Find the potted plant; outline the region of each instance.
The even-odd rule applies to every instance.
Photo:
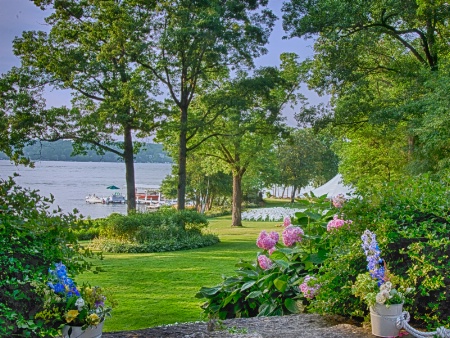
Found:
[[[395,285],[400,284],[401,280],[389,272],[386,263],[380,256],[381,252],[376,241],[376,235],[368,230],[363,233],[361,238],[363,242],[362,246],[366,255],[368,264],[367,267],[369,271],[358,275],[355,282],[352,287],[352,293],[366,303],[370,309],[372,334],[382,337],[395,337],[399,335],[399,330],[396,326],[396,320],[402,313],[402,309],[406,294],[412,291],[412,289],[398,290]]]
[[[49,278],[45,285],[40,290],[44,299],[43,310],[36,314],[35,318],[44,320],[45,323],[61,331],[64,338],[97,338],[101,337],[105,318],[110,317],[112,308],[114,303],[108,300],[103,289],[97,286],[92,287],[86,284],[79,286],[70,278],[65,265],[61,263],[55,263],[55,269],[49,269]]]

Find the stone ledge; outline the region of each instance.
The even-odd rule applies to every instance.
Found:
[[[294,315],[267,317],[241,318],[218,321],[212,323],[202,322],[167,325],[140,330],[130,331],[104,333],[102,338],[314,338],[321,337],[326,338],[330,337],[339,338],[372,338],[374,337],[368,329],[363,328],[357,323],[343,317],[331,315],[327,316],[323,316],[315,314],[299,314]]]

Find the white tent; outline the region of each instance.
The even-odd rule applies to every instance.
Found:
[[[337,195],[342,194],[347,198],[351,197],[349,195],[355,191],[349,186],[344,185],[342,181],[342,176],[339,174],[333,178],[329,181],[323,185],[317,188],[312,190],[315,196],[321,196],[326,194],[328,198],[330,198]]]

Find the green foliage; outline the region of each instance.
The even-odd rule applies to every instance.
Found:
[[[56,262],[63,262],[76,273],[82,272],[91,266],[84,260],[92,254],[80,246],[73,231],[77,228],[77,218],[73,215],[62,215],[57,212],[49,213],[50,199],[40,196],[34,191],[27,190],[15,185],[12,178],[0,181],[0,336],[4,337],[11,336],[33,337],[48,334],[52,330],[42,321],[33,319],[35,314],[41,310],[43,305],[43,300],[36,292],[33,282],[40,281],[45,276],[49,267]]]
[[[284,186],[291,186],[294,188],[292,192],[292,202],[297,191],[313,183],[322,182],[326,182],[337,174],[337,157],[330,149],[329,145],[318,136],[313,134],[312,130],[306,128],[296,130],[292,132],[289,138],[280,141],[276,148],[276,162],[275,167],[277,170],[277,176],[273,183]]]
[[[315,1],[291,0],[284,4],[284,27],[290,37],[300,37],[321,36],[315,40],[315,58],[304,63],[310,68],[307,83],[317,91],[326,92],[333,96],[331,110],[323,107],[304,108],[296,116],[301,123],[321,128],[328,126],[335,137],[341,140],[338,146],[345,148],[340,153],[342,161],[341,172],[346,180],[360,186],[378,184],[387,180],[401,179],[405,172],[414,175],[427,172],[438,172],[449,167],[448,88],[450,51],[448,41],[450,33],[448,22],[449,9],[445,2],[407,0],[401,1],[383,1],[319,0]]]
[[[79,220],[78,223],[79,228],[73,231],[79,241],[84,240],[91,240],[97,237],[99,237],[100,233],[101,220]]]
[[[190,210],[177,211],[172,208],[164,208],[155,212],[141,213],[135,213],[127,216],[119,214],[113,214],[99,222],[100,230],[100,238],[96,238],[92,244],[94,248],[107,252],[125,252],[132,253],[173,251],[178,250],[183,250],[202,247],[214,244],[219,241],[217,236],[210,234],[203,234],[203,230],[208,226],[208,221],[205,216],[194,211]]]
[[[205,212],[205,216],[208,217],[212,218],[213,217],[217,217],[231,214],[231,210],[230,207],[224,206],[216,206],[218,207],[214,207],[209,210]]]
[[[144,253],[165,252],[194,249],[213,245],[219,242],[219,238],[215,235],[211,234],[204,234],[204,235],[196,233],[186,232],[186,234],[177,239],[173,238],[169,238],[162,240],[156,240],[151,242],[135,243],[118,239],[107,239],[99,238],[94,240],[91,247],[100,249],[105,252],[124,253]]]
[[[346,215],[354,220],[350,229],[339,233],[339,245],[329,255],[319,272],[322,291],[312,302],[309,310],[324,313],[337,313],[342,315],[363,317],[367,312],[363,303],[351,295],[351,287],[359,274],[366,271],[365,257],[360,246],[361,242],[360,236],[364,230],[368,229],[376,233],[381,250],[381,256],[387,262],[389,270],[397,277],[400,289],[412,287],[416,290],[405,298],[405,307],[410,313],[413,320],[418,324],[432,328],[449,324],[449,287],[450,265],[449,261],[450,243],[448,236],[450,226],[448,180],[440,181],[432,181],[429,176],[425,175],[395,183],[385,184],[382,189],[377,189],[364,195],[362,199],[354,199],[344,207]]]

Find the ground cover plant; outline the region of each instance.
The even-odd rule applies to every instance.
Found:
[[[118,331],[140,329],[154,326],[179,322],[189,322],[205,319],[201,307],[203,301],[195,297],[196,293],[203,285],[219,283],[223,274],[231,274],[236,268],[236,262],[241,258],[250,260],[254,256],[255,239],[263,229],[277,229],[280,222],[244,222],[244,226],[239,228],[231,227],[231,216],[223,216],[209,220],[211,232],[219,236],[221,242],[211,246],[197,249],[160,253],[140,253],[136,254],[122,253],[105,253],[103,261],[96,261],[95,265],[104,271],[95,275],[89,272],[78,276],[77,281],[88,281],[92,284],[101,285],[112,292],[117,303],[117,307],[113,311],[113,320],[105,322],[104,331]]]

